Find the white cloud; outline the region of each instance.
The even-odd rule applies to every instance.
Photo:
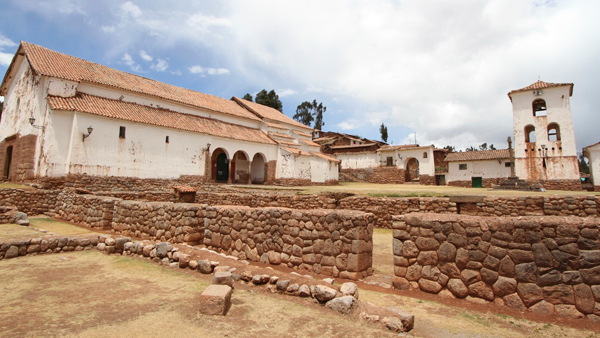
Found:
[[[134,61],[132,57],[127,53],[125,53],[121,59],[121,60],[125,65],[129,66],[131,70],[136,72],[140,72],[142,71],[142,67]]]
[[[0,52],[0,65],[3,66],[9,66],[12,60],[13,56],[13,54],[9,53]]]
[[[184,74],[180,71],[182,70],[177,70],[173,71],[170,71],[171,74],[180,76],[180,75]]]
[[[152,61],[153,59],[153,57],[147,54],[144,50],[140,50],[140,56],[143,60],[148,61]]]
[[[296,90],[290,89],[279,89],[275,91],[277,92],[278,96],[282,98],[288,96],[294,95],[298,93]]]
[[[337,124],[336,126],[346,131],[349,130],[353,130],[360,126],[360,122],[354,119],[348,119],[350,120],[343,121]]]
[[[129,2],[126,2],[121,5],[121,9],[123,13],[124,14],[128,15],[134,18],[138,18],[138,17],[142,16],[142,12],[140,8],[132,2],[128,1]]]
[[[194,65],[196,66],[189,67],[188,69],[190,73],[194,74],[198,74],[202,76],[203,77],[207,75],[222,75],[229,74],[229,70],[224,68],[209,68],[203,67],[199,65]]]
[[[151,69],[152,69],[158,72],[162,72],[166,70],[169,66],[168,62],[165,60],[161,59],[157,59],[157,61],[155,64],[151,65]]]
[[[111,25],[107,26],[101,26],[100,29],[105,33],[114,33],[116,31],[116,27],[114,25]]]
[[[3,51],[7,47],[14,47],[18,44],[14,42],[0,33],[0,66],[9,66],[12,60],[14,54],[12,53],[7,53]]]

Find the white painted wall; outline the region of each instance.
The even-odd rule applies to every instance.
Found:
[[[577,156],[574,131],[570,106],[569,86],[562,86],[542,89],[542,95],[534,96],[533,90],[511,94],[513,109],[513,119],[514,139],[513,144],[516,161],[515,168],[517,176],[524,179],[579,179],[578,169],[574,167],[573,163]],[[533,116],[532,102],[537,99],[542,99],[546,101],[547,116]],[[547,127],[551,123],[557,123],[560,128],[561,141],[548,141]],[[547,169],[543,168],[542,161],[528,160],[521,160],[529,157],[542,158],[543,146],[546,150],[546,157],[562,158],[565,162],[557,161],[547,161]],[[535,143],[525,143],[525,129],[526,125],[531,125],[535,127]],[[529,162],[537,163],[534,170],[528,167]],[[542,177],[532,177],[540,172]],[[552,162],[552,168],[548,167]]]
[[[341,153],[334,155],[337,159],[341,160],[341,169],[360,169],[367,168],[376,167],[380,166],[379,159],[379,154],[376,152],[361,152],[357,153]]]
[[[584,155],[588,158],[590,170],[590,173],[592,177],[593,184],[596,186],[600,186],[600,143],[592,146],[587,147]]]
[[[465,180],[470,181],[472,177],[493,178],[498,178],[509,177],[511,172],[510,167],[506,167],[504,164],[511,161],[508,159],[502,159],[500,163],[496,160],[467,161],[457,162],[448,162],[448,172],[446,175],[446,182],[457,181],[463,181]],[[467,170],[459,170],[459,164],[467,164]]]

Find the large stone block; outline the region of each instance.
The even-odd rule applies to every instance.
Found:
[[[200,301],[199,312],[203,314],[212,315],[221,315],[225,316],[230,309],[231,303],[232,288],[227,285],[210,285],[203,291],[200,297]]]
[[[358,272],[365,271],[372,266],[372,255],[369,251],[368,253],[354,254],[352,253],[348,254],[347,271],[354,272]]]

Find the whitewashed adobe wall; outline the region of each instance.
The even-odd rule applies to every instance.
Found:
[[[426,175],[435,176],[435,165],[433,151],[433,147],[423,147],[419,149],[407,150],[399,150],[398,152],[402,157],[402,162],[399,161],[398,166],[403,169],[407,169],[407,165],[410,158],[414,158],[418,160],[419,166],[419,175]],[[427,155],[426,159],[424,156],[425,152]]]
[[[600,187],[600,143],[586,148],[585,154],[589,162],[590,172],[594,186]]]
[[[567,179],[579,179],[579,174],[577,164],[577,153],[570,104],[570,86],[561,86],[542,89],[542,95],[533,95],[533,90],[511,94],[513,109],[514,149],[516,161],[515,165],[516,175],[523,179],[544,180]],[[546,101],[547,116],[534,116],[532,104],[535,99],[542,99]],[[561,141],[549,141],[547,128],[550,123],[557,123],[560,128]],[[535,126],[535,142],[526,143],[525,127],[529,125]],[[546,166],[544,169],[542,152],[546,152]]]
[[[472,177],[493,178],[498,178],[509,177],[511,172],[510,167],[506,167],[505,163],[510,161],[507,159],[503,159],[500,163],[496,160],[466,161],[448,162],[448,172],[446,175],[446,182],[457,181],[470,181]],[[460,164],[467,164],[467,170],[460,170],[459,167]]]
[[[380,165],[379,154],[375,152],[361,152],[357,153],[344,153],[336,154],[335,157],[341,161],[341,169],[362,169],[366,168],[377,167]]]

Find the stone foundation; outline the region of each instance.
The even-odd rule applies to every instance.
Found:
[[[384,166],[382,167],[378,167],[359,169],[342,169],[341,173],[348,175],[354,178],[359,182],[364,182],[382,184],[405,184],[405,170],[394,166]],[[435,185],[435,178],[434,183]]]
[[[572,318],[581,318],[585,316],[600,316],[600,218],[550,217],[477,217],[460,215],[416,214],[394,217],[394,286],[401,289],[417,289],[430,293],[445,293],[460,298],[478,299],[483,301],[500,303],[513,308],[547,314],[555,313]]]
[[[502,181],[506,180],[506,178],[482,178],[482,187],[485,188],[492,188],[495,186],[499,185]],[[471,180],[463,180],[459,181],[453,181],[447,182],[447,185],[450,186],[460,187],[467,188],[472,188],[473,184]]]

